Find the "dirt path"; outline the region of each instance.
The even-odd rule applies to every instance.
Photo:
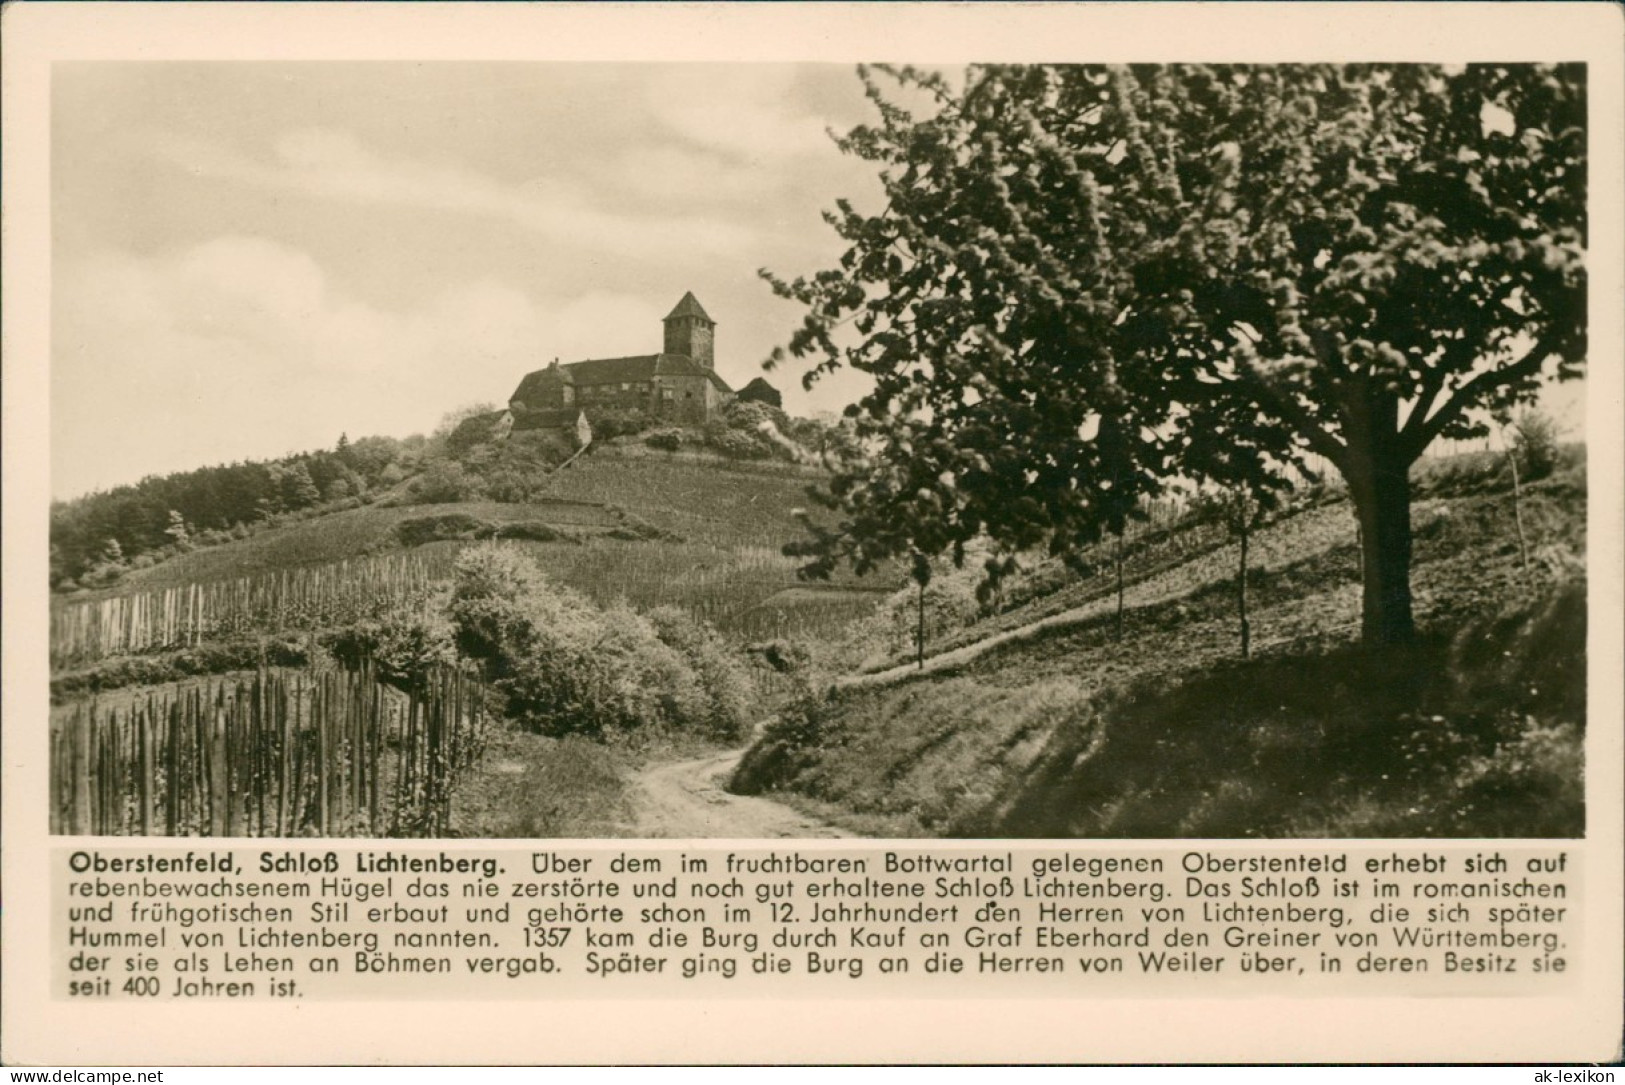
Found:
[[[643,770],[633,781],[633,836],[656,838],[825,838],[848,837],[854,835],[768,799],[730,794],[723,790],[724,780],[737,764],[744,751],[732,751],[697,759],[653,765]]]

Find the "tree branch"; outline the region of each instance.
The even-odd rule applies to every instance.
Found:
[[[1448,342],[1443,347],[1443,352],[1437,363],[1425,366],[1421,379],[1421,388],[1414,407],[1400,434],[1402,440],[1408,442],[1415,440],[1429,420],[1439,396],[1444,389],[1450,375],[1469,367],[1474,347],[1463,338]],[[1490,310],[1505,303],[1515,292],[1519,284],[1509,277],[1495,287],[1493,292],[1479,303],[1481,309]]]
[[[1444,406],[1424,421],[1411,434],[1412,428],[1409,424],[1404,429],[1409,436],[1405,450],[1414,460],[1447,427],[1494,389],[1537,375],[1546,361],[1559,351],[1557,345],[1565,331],[1554,323],[1523,357],[1513,363],[1484,371],[1456,389]]]
[[[1343,471],[1347,450],[1346,446],[1323,427],[1322,423],[1292,397],[1290,393],[1283,394],[1272,386],[1251,361],[1243,359],[1241,363],[1251,385],[1303,435],[1314,452],[1325,457]]]

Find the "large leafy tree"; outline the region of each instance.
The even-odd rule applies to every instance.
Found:
[[[1398,642],[1413,635],[1409,468],[1436,437],[1480,434],[1487,415],[1533,399],[1544,380],[1579,375],[1585,355],[1585,103],[1583,66],[1353,66],[1002,66],[970,68],[961,85],[933,72],[884,68],[902,90],[883,90],[874,71],[860,70],[881,118],[839,139],[842,150],[878,164],[887,204],[871,215],[842,200],[827,217],[848,245],[839,267],[790,281],[765,273],[779,293],[808,306],[788,352],[816,360],[806,382],[846,365],[870,375],[874,389],[851,409],[864,451],[839,467],[827,497],[845,516],[809,546],[815,572],[848,558],[861,568],[894,554],[963,555],[968,540],[986,533],[1008,553],[1042,543],[1068,557],[1124,522],[1139,499],[1179,477],[1267,487],[1308,451],[1324,457],[1345,477],[1363,529],[1365,639]]]

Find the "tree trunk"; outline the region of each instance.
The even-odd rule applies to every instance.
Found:
[[[1412,552],[1408,463],[1394,453],[1380,453],[1355,460],[1348,480],[1359,520],[1363,587],[1362,638],[1368,644],[1397,644],[1413,639],[1415,631],[1409,575]]]

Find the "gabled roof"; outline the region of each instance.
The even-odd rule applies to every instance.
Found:
[[[682,317],[699,317],[710,323],[715,323],[709,316],[695,297],[692,292],[685,292],[684,296],[664,320],[668,321]]]
[[[648,380],[659,371],[658,366],[663,355],[646,355],[581,361],[566,364],[562,368],[569,373],[573,382],[578,386],[641,381]]]
[[[573,378],[564,366],[551,365],[545,368],[528,373],[510,398],[508,402],[524,402],[547,397],[549,386],[573,383]]]
[[[670,354],[663,354],[657,356],[655,372],[659,375],[666,376],[702,376],[707,372],[704,368],[685,355]]]
[[[731,388],[717,375],[686,356],[662,353],[652,355],[586,360],[538,370],[526,376],[509,401],[523,402],[547,397],[550,383],[559,382],[581,387],[650,381],[653,377],[705,377],[722,392],[731,393]]]

